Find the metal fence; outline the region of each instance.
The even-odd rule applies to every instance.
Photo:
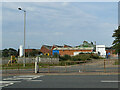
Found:
[[[115,65],[115,62],[117,62],[117,59],[104,60],[102,59],[100,60],[94,60],[78,61],[61,61],[58,63],[53,63],[55,62],[49,63],[50,62],[45,63],[41,63],[41,62],[38,63],[39,67],[39,73],[78,73],[91,72],[106,73],[117,73],[118,71],[118,65]],[[26,67],[23,67],[23,64],[15,63],[16,64],[8,65],[6,64],[2,65],[2,73],[5,74],[34,74],[35,72],[35,63],[30,63],[26,64]]]

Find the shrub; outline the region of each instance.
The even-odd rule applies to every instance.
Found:
[[[91,53],[90,58],[96,59],[99,59],[99,56],[96,54],[92,54]]]
[[[99,55],[96,54],[92,54],[91,53],[90,58],[95,59],[104,59],[104,58],[99,56]]]
[[[71,60],[71,56],[69,55],[66,55],[58,57],[60,58],[60,61],[67,60]]]
[[[90,54],[78,54],[80,55],[73,56],[72,59],[74,61],[86,60],[90,60]]]
[[[56,58],[60,57],[59,56],[59,54],[58,53],[54,53],[53,57]]]

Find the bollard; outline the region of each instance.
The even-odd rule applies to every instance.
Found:
[[[35,73],[38,73],[39,72],[39,68],[38,63],[39,59],[40,58],[36,57],[35,62]]]

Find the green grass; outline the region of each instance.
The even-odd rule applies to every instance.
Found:
[[[116,60],[118,61],[115,61],[114,65],[120,65],[120,61]]]
[[[9,64],[9,65],[5,64],[1,66],[3,70],[6,69],[34,69],[35,68],[35,64],[33,63],[27,63],[25,67],[23,67],[23,64],[19,64],[15,63],[16,64],[11,64],[13,65]],[[84,63],[82,62],[68,62],[60,61],[58,64],[52,63],[51,64],[47,63],[41,63],[37,64],[39,65],[39,68],[48,68],[48,66],[63,66],[68,65],[66,66],[70,65],[74,65]],[[0,69],[1,69],[1,68],[0,67]]]
[[[34,68],[34,64],[30,63],[31,64],[26,64],[26,67],[23,67],[23,64],[19,64],[15,63],[17,64],[14,64],[10,65],[12,64],[6,65],[8,64],[2,65],[2,69],[29,69]]]

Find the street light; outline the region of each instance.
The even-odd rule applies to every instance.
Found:
[[[24,58],[23,63],[23,67],[25,67],[25,35],[26,23],[26,11],[21,8],[18,8],[18,10],[24,11]]]

